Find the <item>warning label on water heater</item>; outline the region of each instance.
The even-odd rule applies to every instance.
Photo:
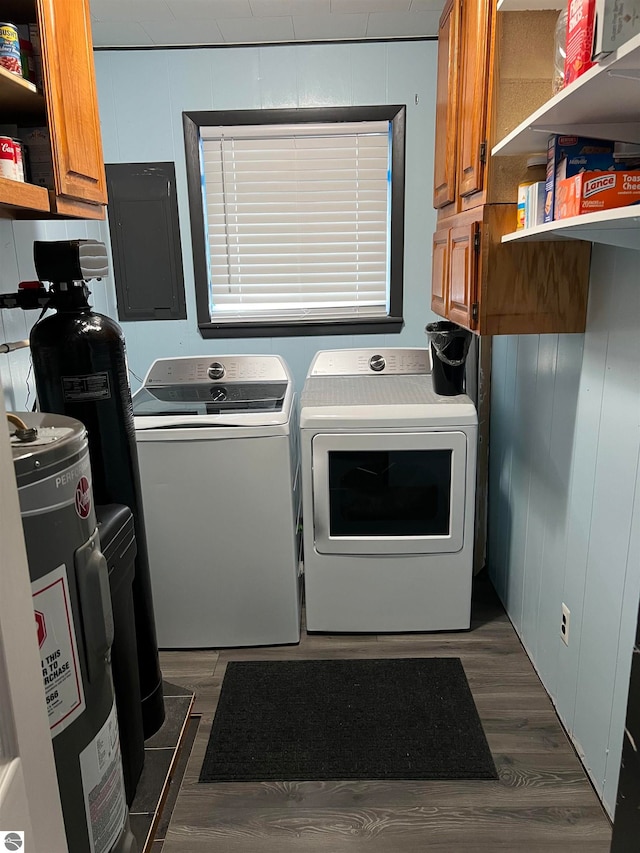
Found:
[[[79,755],[91,853],[106,853],[111,850],[118,839],[126,822],[127,813],[115,700],[110,713],[102,727],[95,737]]]
[[[31,584],[37,637],[40,650],[41,665],[48,717],[52,738],[64,730],[82,714],[85,708],[85,701],[65,564],[61,566]]]
[[[110,385],[109,373],[105,371],[86,375],[68,376],[63,376],[61,379],[64,399],[69,402],[78,402],[110,399],[112,395]]]

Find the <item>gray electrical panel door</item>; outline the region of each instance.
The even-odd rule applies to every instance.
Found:
[[[108,212],[119,320],[159,320],[186,319],[184,285],[174,163],[154,163],[107,164]]]

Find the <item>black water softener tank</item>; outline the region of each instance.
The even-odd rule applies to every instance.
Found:
[[[134,519],[137,550],[133,591],[144,736],[148,738],[159,729],[164,719],[164,707],[140,487],[134,422],[123,331],[115,321],[90,309],[85,280],[107,274],[105,244],[88,240],[34,243],[34,260],[39,280],[51,283],[48,306],[57,312],[37,322],[31,330],[30,342],[40,410],[67,415],[82,422],[88,431],[95,500],[99,504],[123,504],[131,509]]]
[[[110,661],[113,627],[107,566],[100,550],[91,484],[91,471],[86,431],[82,423],[57,415],[22,413],[12,417],[17,427],[11,441],[31,581],[35,619],[48,714],[69,853],[135,853],[137,846],[129,826]]]

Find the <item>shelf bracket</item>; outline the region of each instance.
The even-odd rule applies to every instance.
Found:
[[[621,71],[611,70],[607,72],[608,76],[613,78],[617,78],[635,80],[640,80],[640,69],[628,69]]]

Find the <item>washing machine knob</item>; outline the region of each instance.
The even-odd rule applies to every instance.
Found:
[[[221,363],[217,362],[213,362],[208,369],[208,375],[211,380],[217,380],[222,378],[225,374],[225,368]]]
[[[386,362],[384,357],[380,355],[373,355],[369,361],[369,365],[370,369],[376,372],[380,372],[383,371],[386,365]]]
[[[227,398],[227,392],[225,388],[221,387],[213,387],[210,391],[210,395],[213,401],[224,402]]]

